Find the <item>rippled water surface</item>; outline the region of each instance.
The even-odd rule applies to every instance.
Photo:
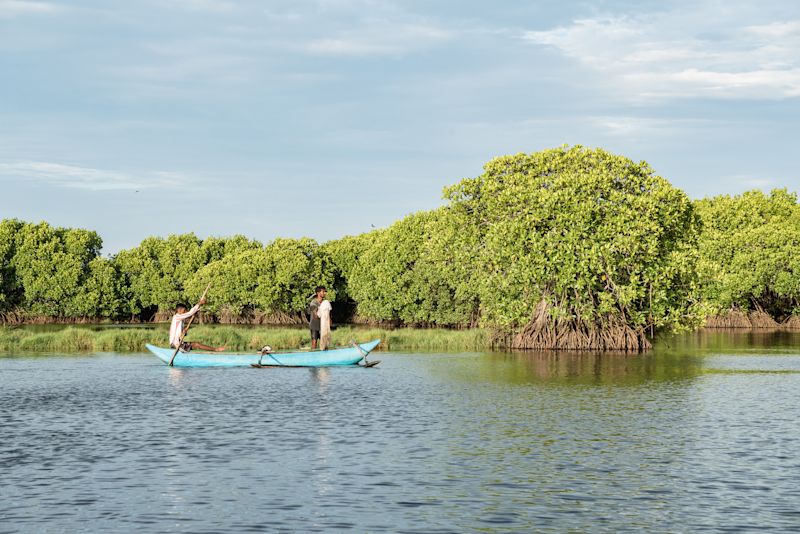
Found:
[[[507,354],[375,354],[383,363],[378,368],[170,370],[152,356],[111,354],[48,356],[0,356],[0,532],[125,531],[172,532],[322,531],[391,532],[670,531],[800,529],[800,334],[700,334],[667,340],[646,356]]]

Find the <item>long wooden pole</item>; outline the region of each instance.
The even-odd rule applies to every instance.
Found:
[[[188,322],[185,328],[181,332],[178,344],[169,362],[168,366],[173,366],[174,359],[179,351],[182,344],[184,338],[193,320],[197,313],[196,313],[190,317]],[[200,300],[204,300],[208,291],[210,287],[211,283],[209,282]]]

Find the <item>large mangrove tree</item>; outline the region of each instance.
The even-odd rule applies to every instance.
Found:
[[[689,197],[652,171],[649,165],[603,151],[576,146],[497,158],[489,162],[481,176],[463,181],[445,190],[452,210],[460,213],[479,234],[466,258],[474,258],[482,322],[512,336],[512,347],[537,348],[641,350],[649,346],[647,335],[657,329],[682,327],[693,322],[692,305],[696,290],[695,263],[699,221]]]

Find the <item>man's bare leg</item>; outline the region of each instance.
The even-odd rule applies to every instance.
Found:
[[[213,347],[197,342],[191,342],[192,350],[196,349],[214,352],[221,352],[225,350],[226,346],[218,347]]]

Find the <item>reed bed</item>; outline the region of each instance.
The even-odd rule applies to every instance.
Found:
[[[144,352],[146,343],[162,346],[167,346],[167,333],[165,328],[107,328],[99,330],[70,326],[54,332],[38,332],[27,328],[0,327],[0,352],[54,352],[75,353],[98,352]],[[359,328],[344,326],[332,331],[333,344],[338,346],[347,345],[352,341],[363,342],[379,338],[383,341],[378,350],[449,351],[478,351],[489,350],[492,345],[492,339],[489,331],[481,329],[461,330],[405,328],[401,329]],[[200,341],[213,346],[224,346],[231,351],[252,351],[268,345],[277,350],[287,350],[310,347],[309,331],[299,328],[270,328],[198,325],[190,330],[186,340]]]

